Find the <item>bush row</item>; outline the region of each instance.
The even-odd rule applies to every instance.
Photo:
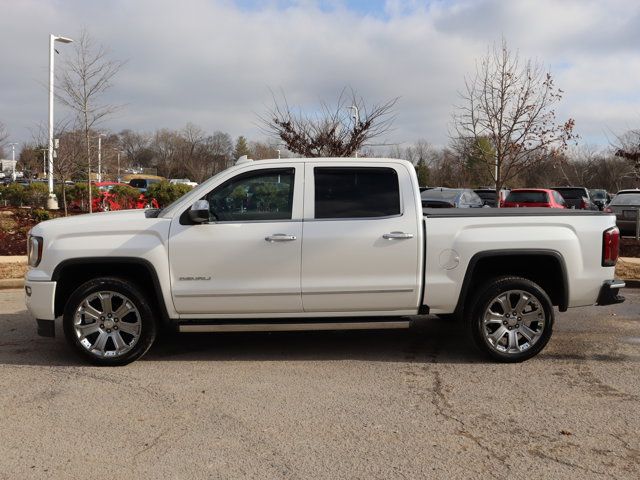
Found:
[[[44,183],[32,183],[28,185],[14,183],[4,186],[0,186],[0,205],[15,206],[30,206],[40,208],[45,208],[48,196],[48,186]],[[154,197],[160,207],[164,207],[182,196],[191,190],[190,186],[182,184],[174,184],[164,181],[150,186],[145,195],[149,202]],[[65,195],[68,204],[75,201],[83,210],[88,210],[88,203],[89,195],[87,183],[78,183],[66,186],[64,197],[62,185],[56,185],[54,191],[61,206]],[[140,195],[139,190],[127,185],[116,185],[111,191],[114,195],[117,202],[122,205],[134,205]],[[101,194],[98,188],[92,188],[92,198],[98,198]]]

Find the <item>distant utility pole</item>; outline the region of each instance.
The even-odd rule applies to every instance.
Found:
[[[12,147],[12,181],[16,181],[16,172],[15,153],[15,146],[19,144],[17,143],[14,142],[7,144]]]
[[[102,181],[101,164],[101,141],[102,137],[106,136],[106,134],[102,133],[98,135],[98,164],[97,181],[100,182]]]
[[[359,114],[359,110],[357,106],[356,105],[352,105],[348,107],[347,108],[354,111],[353,112],[352,118],[354,119],[354,123],[356,127],[359,125],[360,121]],[[356,148],[355,154],[355,158],[358,158],[358,152]]]

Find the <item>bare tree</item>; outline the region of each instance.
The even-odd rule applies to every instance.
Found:
[[[273,159],[278,158],[279,150],[284,150],[284,148],[278,149],[277,144],[272,143],[268,143],[257,141],[251,141],[249,147],[252,153],[252,158],[256,160],[269,159]]]
[[[153,159],[153,152],[150,146],[151,138],[150,134],[134,132],[134,131],[127,129],[120,132],[119,137],[119,147],[122,152],[122,158],[126,160],[129,164],[145,167],[150,167]]]
[[[355,155],[362,147],[369,145],[371,140],[388,132],[394,120],[393,109],[399,98],[392,99],[383,103],[367,106],[362,98],[357,96],[352,89],[348,95],[344,88],[333,106],[322,103],[320,112],[315,114],[295,113],[289,105],[284,95],[280,102],[274,97],[274,105],[264,115],[259,117],[260,124],[265,133],[282,141],[290,152],[307,157],[342,157]]]
[[[633,169],[633,176],[634,174],[637,185],[640,181],[640,129],[635,130],[631,130],[622,135],[617,136],[617,140],[614,146],[615,150],[615,156],[626,159],[631,165]]]
[[[84,132],[84,147],[89,178],[89,198],[91,198],[91,172],[92,148],[91,133],[105,118],[114,113],[118,107],[110,104],[101,103],[101,97],[111,87],[113,79],[122,66],[123,62],[111,60],[105,46],[96,46],[88,33],[84,29],[75,45],[74,55],[66,61],[59,81],[60,89],[57,97],[66,105],[74,111],[79,128]],[[89,201],[89,207],[90,213],[92,208]]]
[[[211,154],[211,169],[209,175],[211,176],[220,171],[228,167],[231,161],[234,147],[230,134],[219,131],[215,131],[207,140],[208,148]]]
[[[563,123],[557,123],[554,107],[562,98],[563,92],[555,86],[551,74],[539,63],[529,60],[522,62],[517,52],[510,51],[504,38],[500,45],[495,45],[477,65],[474,78],[465,80],[465,90],[460,95],[462,102],[454,114],[454,141],[471,138],[473,146],[477,151],[475,156],[482,159],[498,190],[520,173],[534,165],[542,152],[561,152],[577,136],[573,133],[574,119],[569,119]],[[491,142],[482,142],[483,137]]]

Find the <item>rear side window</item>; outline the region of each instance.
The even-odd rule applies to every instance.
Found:
[[[397,172],[391,168],[384,168],[320,167],[314,167],[315,187],[315,218],[319,219],[340,218],[362,218],[381,217],[397,215],[401,214],[399,186]]]

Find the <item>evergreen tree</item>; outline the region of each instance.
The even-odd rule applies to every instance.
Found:
[[[246,138],[243,136],[239,136],[236,142],[234,153],[234,158],[237,159],[245,155],[250,156],[251,152],[248,146]]]
[[[423,157],[421,155],[419,160],[415,166],[418,182],[420,187],[428,186],[429,180],[429,169]]]

